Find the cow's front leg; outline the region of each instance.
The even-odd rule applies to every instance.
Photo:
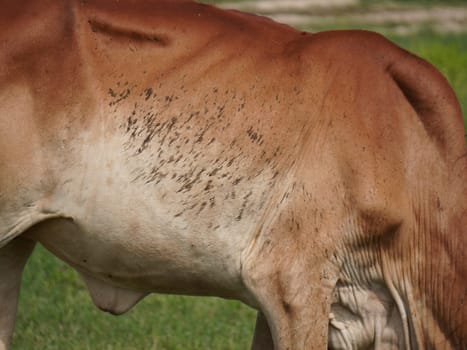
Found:
[[[34,247],[35,242],[21,237],[19,237],[14,240],[4,247],[0,248],[0,350],[8,349],[12,337],[15,320],[20,287],[21,281],[21,277],[24,266]]]
[[[252,345],[251,350],[274,350],[274,345],[272,337],[268,323],[266,318],[263,313],[259,310],[257,317],[254,336]]]

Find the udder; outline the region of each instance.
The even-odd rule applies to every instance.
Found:
[[[404,349],[404,335],[401,317],[396,304],[385,286],[378,284],[373,284],[369,286],[361,286],[350,284],[338,283],[334,293],[334,301],[332,305],[329,323],[329,349],[338,350],[367,349],[378,349],[391,350]]]

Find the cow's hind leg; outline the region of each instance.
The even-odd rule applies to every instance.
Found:
[[[276,350],[326,350],[328,345],[328,327],[334,290],[339,274],[339,267],[334,260],[335,239],[336,223],[325,215],[300,215],[301,211],[308,212],[308,210],[293,206],[293,197],[290,196],[291,205],[276,213],[268,226],[264,226],[243,256],[242,275],[245,285],[254,298],[254,303],[263,313],[267,321]],[[258,343],[263,339],[257,331]],[[256,328],[261,329],[261,323]]]
[[[326,350],[330,309],[335,281],[333,268],[320,253],[318,249],[311,253],[296,246],[285,240],[280,244],[274,244],[266,240],[259,250],[252,254],[244,266],[244,274],[245,282],[250,291],[255,297],[267,321],[274,344],[274,350]],[[262,349],[261,344],[268,344],[266,324],[260,315],[257,325],[253,349]]]
[[[8,349],[12,337],[15,320],[21,280],[22,271],[28,258],[34,249],[35,242],[25,238],[19,237],[0,249],[0,350]]]
[[[277,350],[327,350],[327,341],[330,306],[332,299],[332,289],[323,284],[319,279],[308,279],[304,271],[294,276],[283,276],[284,272],[279,272],[275,275],[269,275],[266,280],[261,281],[262,287],[258,284],[253,291],[257,298],[270,328],[270,339],[266,324],[263,320],[259,319],[256,328],[253,349],[268,350],[273,348]],[[273,341],[274,347],[271,345],[271,337]]]
[[[254,350],[274,350],[274,345],[272,337],[269,326],[265,317],[263,313],[259,311],[257,317],[253,342],[251,349]]]

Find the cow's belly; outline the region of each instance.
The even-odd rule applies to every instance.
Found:
[[[195,247],[191,250],[185,246],[185,242],[174,241],[170,243],[159,241],[155,242],[151,241],[149,236],[138,232],[125,232],[110,226],[101,230],[87,231],[90,225],[80,225],[69,219],[55,219],[37,226],[41,229],[33,229],[33,237],[53,253],[80,271],[99,278],[120,285],[138,289],[177,293],[179,288],[185,291],[189,288],[189,292],[195,294],[203,293],[203,281],[196,279],[202,276],[201,270],[206,269],[206,260],[211,258],[206,256],[200,258]],[[213,267],[210,274],[217,273]]]
[[[118,314],[127,310],[148,293],[155,292],[197,295],[214,295],[242,299],[248,303],[248,298],[243,293],[237,266],[239,262],[236,252],[210,250],[205,246],[207,242],[197,242],[195,238],[190,242],[167,237],[165,241],[159,235],[146,233],[143,228],[128,230],[111,225],[98,227],[69,219],[55,219],[40,223],[26,234],[39,242],[55,255],[75,268],[85,280],[91,295],[97,306],[107,311]],[[214,246],[218,243],[213,241],[210,245]]]

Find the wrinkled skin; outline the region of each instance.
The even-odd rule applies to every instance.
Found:
[[[467,344],[465,295],[466,291],[467,163],[462,118],[458,102],[444,78],[430,65],[406,52],[374,33],[352,31],[306,34],[257,16],[225,11],[184,1],[103,0],[89,1],[1,1],[0,24],[0,312],[0,349],[8,348],[12,335],[22,269],[36,241],[77,270],[84,278],[94,303],[103,310],[120,315],[150,292],[219,296],[238,299],[259,310],[253,349],[460,349]]]

